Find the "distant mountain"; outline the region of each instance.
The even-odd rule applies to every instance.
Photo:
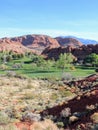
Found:
[[[86,45],[89,44],[98,44],[98,41],[90,39],[80,38],[73,36],[61,36],[59,37],[66,38],[74,38],[78,40],[82,43]]]
[[[65,47],[69,46],[75,48],[77,48],[83,45],[78,39],[70,37],[57,37],[55,38],[61,46]]]
[[[88,39],[78,38],[77,39],[84,44],[98,44],[98,41]]]

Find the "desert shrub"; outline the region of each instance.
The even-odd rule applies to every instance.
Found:
[[[30,89],[34,87],[31,83],[28,83],[25,88],[26,89]]]
[[[65,117],[65,118],[70,116],[71,114],[71,110],[68,106],[68,108],[63,109],[60,114],[61,117]]]
[[[23,97],[20,98],[23,100],[33,99],[34,98],[33,94],[29,92],[30,93],[25,93]]]
[[[15,77],[21,79],[27,79],[28,77],[27,76],[22,74],[16,73]]]
[[[22,68],[22,64],[20,63],[15,63],[12,67],[12,68],[17,69]]]
[[[7,74],[6,75],[10,77],[15,77],[16,76],[16,72],[14,71],[7,71]]]
[[[56,86],[60,86],[64,87],[65,85],[63,81],[56,81],[55,85],[56,84],[58,85]]]
[[[71,80],[72,80],[73,76],[69,73],[64,72],[62,75],[61,79],[64,80],[68,81]]]
[[[61,90],[59,91],[61,96],[64,97],[72,96],[72,92],[65,90]]]
[[[57,122],[56,124],[58,128],[63,128],[64,127],[64,123],[62,122]]]
[[[8,116],[8,117],[13,118],[15,118],[16,113],[16,109],[15,111],[14,107],[10,107],[6,109],[5,112]]]
[[[52,93],[51,98],[50,96],[51,100],[56,100],[58,97],[57,93]]]
[[[59,130],[57,127],[51,120],[47,119],[46,120],[39,122],[35,122],[33,125],[33,129],[31,130]]]
[[[1,130],[18,130],[17,127],[11,124],[7,125],[2,126],[1,124],[0,129]]]
[[[64,127],[65,125],[67,127],[69,124],[69,118],[71,114],[71,109],[68,107],[64,109],[60,112],[60,115],[58,119],[59,122],[63,122],[64,123]]]
[[[6,61],[9,62],[12,60],[12,56],[11,55],[7,55],[6,57]]]
[[[30,79],[28,79],[27,84],[25,87],[25,89],[30,89],[34,87],[32,84],[32,80]]]
[[[4,64],[1,64],[0,67],[1,70],[7,70],[8,68],[8,66]]]
[[[1,111],[0,114],[0,125],[5,125],[9,123],[10,123],[10,119],[6,113]]]
[[[41,118],[40,114],[35,114],[31,112],[27,112],[22,115],[22,119],[20,120],[27,121],[31,121],[29,122],[34,121],[40,121],[41,119]]]

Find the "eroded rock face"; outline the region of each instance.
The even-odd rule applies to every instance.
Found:
[[[49,48],[49,47],[45,49],[45,50],[41,53],[47,57],[47,59],[53,59],[51,58],[58,59],[60,54],[63,53],[72,53],[78,60],[82,60],[88,55],[92,53],[94,53],[98,54],[98,44],[94,45],[90,44],[92,45],[84,45],[80,47],[76,48],[74,48],[70,46],[65,47],[53,48]]]
[[[6,51],[4,50],[9,51],[11,50],[18,53],[24,53],[24,52],[29,50],[30,51],[37,53],[41,54],[40,53],[47,47],[50,46],[51,48],[55,48],[60,46],[57,40],[48,36],[44,35],[25,35],[25,36],[10,38],[4,38],[0,39],[0,51]]]
[[[45,35],[25,35],[27,36],[16,37],[11,39],[12,41],[21,43],[23,45],[31,49],[36,49],[34,50],[40,51],[44,50],[46,47],[50,46],[51,48],[55,48],[60,46],[57,40]]]
[[[74,48],[76,48],[82,46],[83,44],[79,41],[74,38],[68,38],[56,37],[58,38],[54,38],[59,42],[60,45],[65,47],[70,46]]]
[[[95,45],[91,44],[89,45],[84,45],[79,48],[76,48],[72,49],[71,53],[75,56],[80,60],[82,60],[88,55],[92,53],[94,53],[98,54],[98,44]]]
[[[69,52],[71,53],[80,60],[83,60],[85,57],[86,56],[92,53],[97,53],[98,55],[98,44],[94,45],[93,44],[91,45],[84,45],[80,42],[77,40],[73,38],[60,38],[62,37],[53,38],[49,36],[45,35],[27,35],[18,37],[10,38],[4,38],[0,39],[0,51],[12,51],[18,53],[24,53],[28,51],[38,54],[42,54],[41,53],[46,56],[48,57],[46,58],[51,58],[58,59],[58,58],[60,54],[61,53],[65,53]]]
[[[16,53],[22,54],[26,52],[27,51],[28,51],[30,50],[17,41],[15,42],[13,41],[9,38],[2,38],[4,39],[0,39],[0,52],[3,51],[12,51]]]
[[[58,59],[60,54],[62,53],[65,54],[63,53],[68,53],[70,49],[68,48],[61,47],[55,48],[51,48],[49,47],[45,49],[42,53],[42,56],[43,54],[46,58],[47,59],[53,59],[57,60]]]

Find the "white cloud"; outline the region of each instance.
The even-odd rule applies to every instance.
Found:
[[[11,37],[24,35],[31,34],[40,34],[49,35],[53,37],[60,36],[64,36],[71,35],[83,38],[91,39],[98,40],[98,33],[96,32],[88,32],[74,31],[76,32],[68,30],[63,30],[49,29],[31,29],[23,28],[25,29],[17,28],[1,28],[0,31],[0,35],[1,39],[3,37]]]

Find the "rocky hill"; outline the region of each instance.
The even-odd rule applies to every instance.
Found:
[[[51,48],[55,48],[60,46],[56,39],[54,39],[48,36],[44,35],[27,35],[18,37],[10,38],[4,38],[0,39],[0,50],[4,51],[5,50],[11,50],[18,53],[23,53],[27,50],[32,51],[37,53],[41,53],[46,47],[50,46]]]
[[[98,55],[98,44],[94,45],[93,44],[89,45],[83,45],[81,42],[74,38],[70,38],[69,36],[69,38],[61,37],[53,38],[49,36],[45,35],[27,35],[18,37],[10,38],[4,38],[0,39],[0,51],[12,51],[16,53],[24,53],[28,51],[38,54],[42,54],[46,56],[48,57],[46,58],[52,58],[52,57],[56,59],[59,57],[60,53],[64,53],[69,52],[71,53],[76,57],[81,60],[82,59],[87,55],[91,53],[97,53]]]
[[[58,47],[59,45],[59,44],[56,40],[49,36],[45,35],[26,35],[24,36],[11,38],[12,41],[17,41],[21,43],[25,46],[30,47],[31,44],[31,47],[35,48],[40,47],[48,47],[46,46]]]
[[[30,51],[30,49],[29,49],[24,46],[19,42],[17,41],[15,42],[13,41],[9,38],[2,38],[4,39],[0,39],[0,52],[5,51],[12,51],[16,53],[22,54],[28,51]]]
[[[72,48],[76,48],[82,46],[82,43],[77,40],[73,38],[60,38],[62,37],[53,38],[49,36],[45,35],[27,35],[23,36],[10,38],[4,38],[0,39],[0,51],[4,51],[7,50],[7,51],[11,50],[17,53],[24,53],[26,51],[32,51],[40,54],[44,49],[48,47],[52,48],[56,48],[61,46],[68,47],[66,46],[71,46]]]
[[[67,38],[59,37],[54,38],[59,42],[60,45],[65,47],[70,46],[74,48],[79,47],[83,45],[81,42],[74,38]]]

